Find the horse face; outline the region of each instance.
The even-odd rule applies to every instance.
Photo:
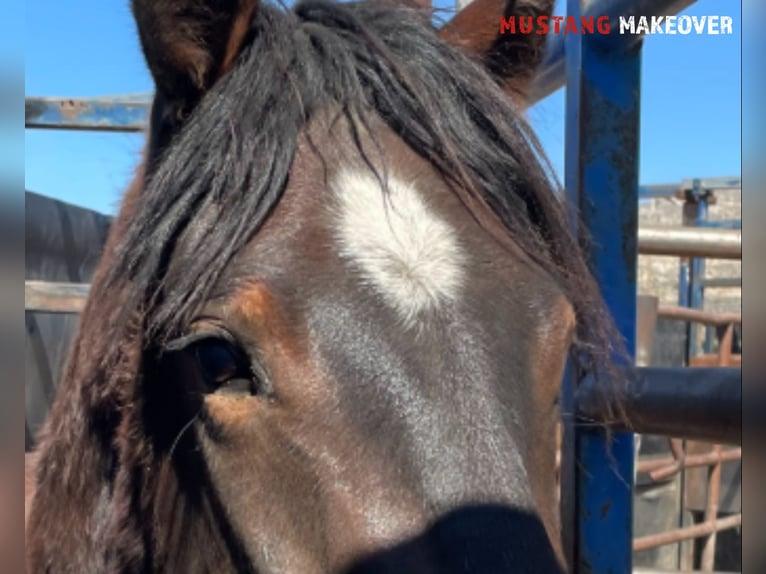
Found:
[[[30,571],[447,572],[556,572],[561,570],[555,484],[556,395],[575,326],[572,297],[580,312],[591,301],[572,288],[580,255],[567,249],[566,223],[549,188],[535,183],[539,169],[509,96],[522,97],[541,54],[541,38],[495,36],[499,15],[550,12],[552,2],[479,0],[437,35],[414,21],[421,14],[378,6],[342,9],[311,1],[289,16],[242,1],[133,0],[145,57],[158,86],[145,171],[125,202],[96,277],[75,348],[44,438],[37,499],[30,518]],[[102,340],[103,321],[124,326],[117,343]],[[68,526],[74,519],[88,535],[83,539]],[[444,41],[470,53],[470,60]]]
[[[201,399],[182,417],[196,421],[192,427],[227,515],[259,572],[337,572],[365,556],[426,536],[407,550],[378,560],[392,571],[462,571],[462,562],[443,558],[462,546],[459,556],[488,565],[481,572],[495,571],[509,560],[518,568],[540,566],[539,556],[551,556],[556,537],[554,465],[555,399],[573,327],[573,311],[550,278],[502,248],[471,216],[439,174],[380,122],[372,124],[379,151],[365,135],[358,147],[346,122],[329,112],[312,122],[298,149],[284,194],[263,228],[227,268],[215,288],[165,361],[177,397],[199,392]],[[169,282],[176,282],[171,260]]]
[[[479,223],[445,178],[373,114],[362,119],[367,131],[361,134],[331,104],[302,128],[286,188],[264,225],[225,269],[161,368],[177,394],[198,396],[180,419],[195,421],[179,431],[193,434],[226,517],[245,554],[259,572],[326,572],[346,569],[433,572],[459,571],[473,561],[478,572],[555,570],[559,562],[555,484],[555,400],[574,326],[574,313],[554,281],[520,253],[508,252]],[[248,41],[246,21],[256,9],[247,3],[220,10],[216,32],[200,18],[191,24],[198,32],[187,46],[175,31],[181,2],[154,3],[134,2],[145,53],[158,87],[153,140],[160,151],[201,97],[236,64],[236,49]],[[539,37],[514,45],[493,34],[476,35],[477,29],[497,27],[487,14],[550,10],[550,2],[473,7],[440,32],[444,38],[483,60],[512,96],[521,98],[541,53]],[[168,284],[183,276],[184,240],[177,256],[169,262]],[[183,59],[184,65],[167,66],[168,55]],[[195,49],[208,57],[194,59]]]

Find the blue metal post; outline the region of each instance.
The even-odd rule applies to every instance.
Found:
[[[690,259],[687,257],[681,257],[679,260],[679,291],[678,304],[682,307],[689,307],[690,303]],[[685,361],[688,365],[688,360],[690,356],[690,350],[691,348],[688,343],[690,341],[688,325],[686,329],[687,341],[687,347]],[[688,203],[688,198],[686,200]]]
[[[704,304],[704,285],[706,262],[704,258],[693,258],[690,262],[687,303],[689,307],[701,309]],[[709,192],[703,188],[700,179],[693,179],[692,188],[688,197],[687,201],[693,202],[695,207],[694,226],[706,226],[708,214],[708,204]],[[688,339],[687,358],[690,359],[699,353],[698,335],[700,326],[691,322],[688,328]],[[702,327],[706,330],[705,334],[704,351],[709,353],[712,346],[712,331],[707,327]]]
[[[690,272],[689,259],[685,257],[681,257],[679,265],[679,299],[678,297],[679,306],[685,307],[689,307],[689,288]]]
[[[704,304],[706,266],[706,260],[703,258],[694,259],[694,265],[692,269],[692,299],[691,303],[693,307],[702,309]],[[699,180],[694,180],[694,192],[697,198],[696,226],[707,226],[709,199],[711,196],[711,192],[702,189]],[[704,352],[709,354],[712,350],[712,339],[713,329],[709,326],[704,326],[705,331]]]
[[[639,179],[638,175],[641,43],[623,38],[614,32],[610,35],[567,35],[566,171],[565,178],[569,200],[580,209],[581,219],[593,239],[590,257],[593,272],[601,287],[603,295],[631,355],[635,354],[637,232]],[[590,425],[577,425],[575,432],[575,528],[572,570],[578,574],[629,574],[632,570],[632,487],[634,472],[634,441],[631,433],[614,433],[610,438],[604,429]],[[581,12],[580,0],[568,0],[567,14],[579,19]]]

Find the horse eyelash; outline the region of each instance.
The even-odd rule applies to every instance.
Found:
[[[182,335],[164,344],[162,348],[162,352],[175,352],[182,351],[192,345],[206,340],[221,339],[238,349],[241,347],[233,336],[223,329],[216,329],[214,330],[198,331]]]

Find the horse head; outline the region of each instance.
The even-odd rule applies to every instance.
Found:
[[[157,86],[145,163],[112,231],[50,419],[43,434],[36,495],[28,532],[29,562],[32,572],[474,572],[563,572],[555,475],[557,396],[566,361],[575,347],[597,365],[608,353],[609,322],[533,133],[523,119],[524,99],[542,55],[543,37],[499,35],[500,16],[550,13],[553,1],[478,1],[437,30],[427,10],[380,1],[340,4],[309,0],[286,10],[248,0],[132,0],[142,47]]]

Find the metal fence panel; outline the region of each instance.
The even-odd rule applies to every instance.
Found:
[[[25,275],[28,283],[38,286],[37,295],[50,291],[50,287],[40,287],[40,282],[65,282],[81,284],[89,282],[99,260],[112,219],[104,215],[27,191],[25,212],[26,268]],[[72,339],[76,330],[79,318],[75,313],[81,305],[79,295],[83,288],[79,286],[74,288],[75,304],[68,313],[56,312],[41,308],[40,300],[33,301],[27,296],[28,309],[25,313],[26,337],[25,352],[26,450],[34,446],[34,436],[44,422]],[[60,298],[54,306],[62,307]]]

